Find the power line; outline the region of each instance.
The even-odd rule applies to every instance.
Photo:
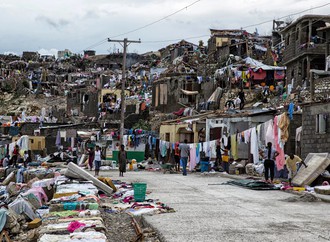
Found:
[[[142,29],[148,27],[176,14],[188,8],[201,1],[202,0],[198,0],[162,18],[150,23],[140,27],[124,33],[114,36],[109,38],[113,38],[128,34]],[[198,36],[178,39],[160,40],[155,40],[143,41],[143,43],[163,43],[175,41],[179,41],[183,39],[187,40],[189,39],[193,39],[205,37],[207,37],[210,35],[202,35]],[[284,16],[283,16],[277,19],[282,19],[299,14],[310,11],[311,10],[317,9],[330,5],[330,3],[326,3],[326,4],[321,5],[301,11]],[[87,49],[94,48],[103,44],[107,42],[107,38],[106,38],[92,45],[87,48],[84,49]],[[254,24],[252,24],[241,28],[243,28],[243,29],[268,23],[274,21],[272,20],[269,20]],[[322,21],[323,18],[318,19]]]
[[[141,42],[143,43],[163,43],[170,42],[179,41],[185,39],[183,40],[195,39],[200,38],[207,37],[211,36],[208,34],[207,35],[203,35],[191,37],[181,38],[176,39],[160,40],[149,40]]]
[[[107,39],[104,39],[100,41],[95,43],[95,44],[92,45],[84,49],[79,51],[79,53],[84,51],[85,50],[93,49],[94,48],[103,44],[107,42]]]
[[[156,41],[158,40],[143,41],[143,43],[158,43],[175,41],[179,41],[183,39],[187,40],[189,39],[193,39],[205,37],[209,37],[211,35],[201,35],[199,36],[184,38],[168,40],[162,40]],[[277,19],[281,19],[286,18],[290,16],[295,15],[312,10],[313,9],[320,8],[325,6],[330,5],[330,3],[326,3],[328,4],[321,5],[311,9],[305,10],[295,13],[289,15],[283,16]],[[270,22],[271,21],[264,21],[264,22],[252,25],[250,25],[242,28],[247,28],[253,26],[259,25]],[[319,21],[324,19],[325,17],[329,17],[330,15],[324,15],[324,16],[317,19],[312,22],[313,23],[315,23]],[[295,30],[290,33],[292,34],[298,31]],[[309,26],[305,26],[300,29],[303,29]],[[271,22],[273,21],[272,19]]]
[[[296,15],[316,9],[324,7],[328,5],[330,5],[330,3],[327,3],[325,4],[311,8],[303,10],[303,11],[298,12],[284,16],[283,16],[277,19],[281,19],[286,18],[291,16]],[[249,25],[241,28],[243,28],[243,29],[256,26],[271,22],[273,22],[273,20],[266,20],[268,21],[264,21],[256,24]]]
[[[106,40],[108,39],[104,39],[101,41],[97,42],[94,44],[84,49],[90,49],[100,45],[108,41]]]
[[[170,14],[164,17],[150,23],[145,25],[129,31],[124,33],[113,36],[109,37],[111,38],[114,38],[129,34],[145,28],[155,24],[164,20],[184,10],[186,10],[190,7],[201,1],[202,0],[197,0],[190,4]]]
[[[184,10],[186,10],[190,7],[203,0],[196,0],[190,4],[168,15],[164,17],[150,23],[143,26],[137,28],[124,33],[109,37],[110,39],[113,38],[119,37],[124,35],[132,33],[137,31],[148,27],[164,20]],[[87,49],[94,48],[107,42],[108,38],[106,38],[86,48],[85,47],[85,51]],[[84,50],[80,51],[81,52]]]

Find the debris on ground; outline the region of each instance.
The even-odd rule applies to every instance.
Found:
[[[290,197],[286,199],[285,199],[282,201],[289,202],[319,202],[322,200],[320,199],[314,195],[310,193],[304,193],[304,194],[297,196]]]

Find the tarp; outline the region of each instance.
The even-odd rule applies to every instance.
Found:
[[[309,185],[322,173],[324,172],[326,168],[330,165],[330,158],[329,153],[309,153],[304,162],[307,166],[307,169],[303,166],[300,168],[297,174],[293,179],[292,182],[294,185],[302,187],[302,186]]]
[[[254,190],[278,190],[280,189],[272,184],[267,183],[263,181],[253,180],[245,179],[241,179],[243,180],[233,180],[229,181],[226,183],[224,183],[224,185],[228,184],[231,185],[235,185],[243,187]]]
[[[255,45],[255,49],[260,50],[266,52],[267,50],[267,48],[263,46],[256,44]]]
[[[180,90],[186,95],[196,95],[200,92],[196,91],[190,91],[182,89]]]
[[[259,70],[259,69],[268,70],[285,70],[286,68],[287,67],[283,67],[273,66],[267,65],[250,57],[248,57],[244,59],[244,60],[246,64],[250,65],[250,67],[254,69],[255,72]]]

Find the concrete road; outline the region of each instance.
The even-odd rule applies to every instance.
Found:
[[[330,241],[330,204],[319,202],[310,203],[302,202],[288,202],[282,201],[294,195],[279,191],[255,191],[228,185],[208,185],[224,183],[229,179],[218,176],[206,176],[198,174],[189,174],[185,176],[178,174],[165,174],[157,172],[127,172],[121,180],[129,182],[146,182],[148,190],[152,191],[148,198],[157,198],[175,209],[176,213],[146,216],[146,220],[159,232],[164,241],[176,242],[193,241],[308,241]],[[118,172],[100,172],[108,175],[113,179],[119,179]]]

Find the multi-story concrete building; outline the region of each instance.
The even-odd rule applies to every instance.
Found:
[[[283,54],[283,59],[282,64],[287,66],[287,80],[288,84],[293,84],[294,87],[298,86],[309,86],[310,74],[310,69],[325,70],[325,63],[326,58],[329,54],[329,46],[330,34],[329,30],[330,20],[330,16],[326,15],[306,15],[299,18],[294,22],[285,27],[281,32],[285,42],[285,50]]]

